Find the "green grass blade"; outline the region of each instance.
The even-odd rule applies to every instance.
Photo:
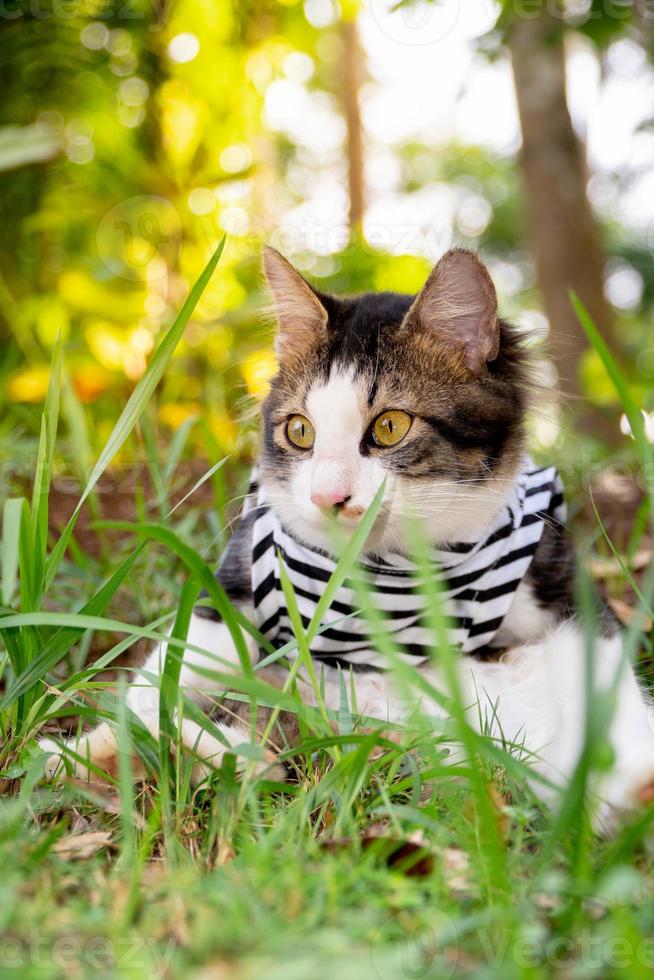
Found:
[[[292,586],[284,570],[283,563],[279,562],[281,579],[298,648],[299,656],[290,671],[284,686],[285,693],[292,685],[302,664],[306,667],[323,714],[323,721],[328,722],[326,710],[313,667],[310,651],[310,644],[323,626],[322,619],[329,608],[337,591],[353,570],[379,512],[385,491],[386,482],[384,479],[371,503],[355,532],[347,543],[323,591],[307,629],[304,631]],[[265,728],[264,739],[269,736],[278,713],[277,708]]]
[[[450,699],[449,710],[457,736],[464,749],[470,768],[470,786],[475,799],[480,843],[480,857],[485,865],[487,894],[490,900],[506,901],[506,855],[497,813],[492,800],[488,782],[480,766],[480,746],[484,740],[470,725],[459,673],[460,654],[452,648],[449,632],[450,622],[444,607],[442,582],[434,574],[424,536],[416,525],[411,524],[408,529],[412,554],[418,568],[422,591],[427,599],[426,619],[433,633],[435,644],[435,660],[440,665]]]
[[[293,632],[298,644],[298,659],[307,672],[316,698],[316,702],[325,720],[329,724],[325,703],[315,671],[314,665],[297,602],[297,598],[285,567],[280,552],[277,557],[280,574],[280,579]]]
[[[178,648],[194,650],[229,667],[233,666],[231,662],[196,645],[180,642],[174,639],[169,639],[165,634],[149,627],[141,627],[118,620],[101,616],[77,613],[37,612],[29,612],[6,615],[0,618],[0,630],[4,631],[17,628],[31,627],[58,626],[84,631],[88,629],[122,633],[128,636],[152,640],[158,643],[165,641]],[[0,702],[0,711],[5,704],[6,694]],[[198,674],[202,672],[198,667]]]
[[[171,482],[193,426],[197,423],[197,416],[189,416],[175,431],[169,445],[167,456],[163,469],[163,478],[166,488],[170,489]]]
[[[179,682],[182,664],[182,659],[167,648],[160,683],[159,720],[159,756],[162,785],[166,787],[170,786],[172,773],[171,754],[176,738],[175,713],[179,697]],[[182,642],[186,640],[194,606],[201,587],[195,579],[189,579],[183,587],[174,624],[171,633],[172,637]]]
[[[35,579],[41,586],[41,577],[46,558],[48,526],[49,494],[61,395],[62,371],[61,342],[57,339],[53,351],[48,388],[41,423],[41,429],[31,507],[32,536],[34,544]]]
[[[69,374],[64,364],[63,370],[62,403],[62,413],[74,452],[73,464],[81,479],[80,482],[85,486],[91,472],[93,464],[93,454],[87,414],[75,391]]]
[[[579,321],[588,339],[600,358],[608,376],[615,388],[630,425],[645,477],[653,520],[654,518],[654,449],[647,439],[643,416],[630,388],[619,368],[607,345],[585,307],[575,293],[571,292],[571,301]]]
[[[160,517],[164,519],[168,506],[167,491],[162,471],[160,466],[156,435],[156,428],[153,416],[154,403],[151,403],[141,417],[139,425],[145,451],[146,464],[152,481],[154,496],[154,502],[158,508]]]
[[[200,477],[192,487],[170,510],[166,515],[166,519],[170,518],[176,511],[180,507],[209,479],[211,479],[214,475],[224,464],[228,457],[224,457],[216,463]]]
[[[593,494],[591,489],[590,498],[594,514],[603,537],[609,548],[626,581],[637,597],[641,605],[641,612],[643,611],[649,616],[654,618],[654,611],[646,595],[642,592],[631,571],[626,564],[612,540],[598,510]],[[644,624],[644,616],[640,619]]]
[[[46,673],[55,667],[80,637],[80,629],[63,626],[45,642],[43,647],[24,668],[9,686],[0,700],[0,712],[4,711],[19,697],[45,678]],[[82,606],[77,615],[86,616],[97,616],[102,614],[113,596],[124,582],[128,574],[145,545],[144,542],[131,553],[112,574],[95,595]],[[0,617],[0,630],[6,637],[7,617]]]
[[[3,512],[2,535],[2,560],[1,564],[2,576],[2,603],[6,606],[10,605],[14,594],[18,578],[20,537],[22,514],[27,508],[27,501],[23,498],[11,498],[5,501]]]
[[[84,667],[72,674],[58,685],[60,692],[73,692],[84,685],[116,660],[123,653],[138,641],[138,637],[131,636],[123,639],[109,649],[90,665]],[[164,626],[174,618],[174,613],[168,613],[147,624],[148,629],[158,631],[160,627]]]
[[[132,767],[132,743],[129,714],[127,703],[125,677],[120,682],[117,703],[118,779],[120,802],[120,811],[122,834],[122,850],[121,859],[125,868],[129,868],[135,854],[135,840],[134,787]]]
[[[329,608],[338,590],[352,570],[366,541],[380,510],[386,486],[386,479],[380,486],[359,525],[344,549],[340,558],[319,600],[306,632],[306,641],[309,646],[315,636],[321,624],[323,617]]]
[[[225,240],[224,236],[220,243],[193,287],[174,322],[156,349],[145,372],[134,389],[92,471],[86,486],[70,519],[50,555],[46,566],[45,589],[49,587],[65,552],[81,509],[86,499],[113,458],[129,436],[159,383],[182,336],[189,320],[216,267],[224,248]]]
[[[34,559],[35,553],[33,543],[29,508],[26,504],[20,512],[19,561],[19,581],[20,603],[21,610],[28,611],[36,608],[41,591],[41,581],[39,577],[39,565]]]
[[[209,566],[196,551],[187,545],[170,529],[155,524],[134,524],[127,522],[110,522],[102,522],[104,526],[125,530],[129,530],[149,540],[157,541],[179,557],[193,576],[201,583],[232,636],[242,669],[246,675],[252,674],[252,666],[248,650],[242,634],[242,626],[259,642],[260,635],[256,628],[239,616],[231,604],[225,592]]]

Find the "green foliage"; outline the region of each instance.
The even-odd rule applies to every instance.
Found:
[[[594,975],[648,976],[652,858],[644,846],[651,832],[651,806],[607,843],[592,836],[587,788],[594,771],[602,768],[613,705],[612,690],[601,695],[593,687],[592,620],[587,581],[581,583],[582,612],[589,638],[586,738],[580,764],[557,810],[545,814],[528,787],[529,761],[520,746],[471,729],[460,690],[436,581],[424,575],[436,653],[449,689],[437,692],[395,654],[358,570],[357,555],[381,504],[383,489],[343,553],[310,626],[304,627],[282,562],[281,574],[295,635],[292,641],[253,669],[244,655],[242,677],[225,671],[219,660],[204,673],[243,701],[274,708],[256,746],[237,746],[200,790],[190,789],[190,756],[176,751],[180,713],[220,739],[219,729],[179,689],[179,672],[190,613],[204,585],[237,637],[241,628],[258,635],[225,600],[202,553],[202,533],[173,508],[159,524],[102,522],[97,533],[126,533],[127,558],[112,557],[112,576],[98,589],[93,561],[86,569],[84,587],[90,597],[73,614],[48,609],[73,566],[65,557],[45,592],[49,547],[43,551],[44,497],[54,456],[59,370],[54,370],[43,416],[38,488],[31,506],[25,500],[6,503],[3,526],[1,635],[5,643],[5,692],[0,702],[0,721],[5,735],[1,773],[8,782],[0,807],[0,852],[7,895],[2,924],[23,977],[59,969],[63,937],[67,943],[67,970],[121,972],[126,956],[137,975],[180,975],[219,963],[249,975],[398,976],[409,967],[440,977],[458,962],[457,975],[550,976],[564,949],[567,967]],[[327,710],[309,648],[334,589],[346,578],[353,582],[363,614],[368,615],[378,648],[387,655],[408,700],[432,699],[448,708],[452,721],[436,724],[418,709],[407,727],[393,731],[361,713],[351,678],[343,677],[339,711]],[[144,627],[110,617],[109,607],[129,580],[158,603],[142,563],[154,544],[165,559],[170,594],[177,609],[167,649],[162,685],[160,750],[126,708],[124,672],[115,697],[100,673],[139,637],[161,640],[169,614]],[[43,757],[33,749],[33,734],[46,722],[73,710],[89,722],[104,718],[116,727],[120,749],[115,790],[77,784],[39,785]],[[219,250],[153,357],[117,430],[126,438],[145,402],[218,258]],[[253,778],[281,711],[297,716],[301,744],[283,745],[281,755],[296,779],[283,785]],[[632,422],[644,471],[651,465],[651,449],[629,387],[582,307],[575,301],[580,318]],[[97,660],[62,674],[59,667],[74,646],[99,629],[124,636]],[[298,651],[281,690],[264,681],[261,667]],[[302,704],[294,682],[302,672],[315,687],[317,709]],[[151,776],[142,789],[133,781],[136,754]],[[651,573],[639,591],[644,609],[651,607],[654,579]],[[418,564],[427,560],[419,527],[412,538]],[[174,574],[178,557],[187,571],[181,590]],[[104,466],[118,443],[114,437],[101,457]],[[244,764],[244,776],[236,781],[234,755]],[[634,650],[640,634],[634,626],[626,649]],[[612,971],[618,947],[624,973]],[[459,743],[464,752],[447,760]],[[99,475],[97,464],[86,490]]]
[[[633,25],[634,17],[634,5],[624,0],[591,0],[587,3],[580,4],[570,0],[512,0],[500,0],[500,11],[497,26],[503,33],[510,30],[515,21],[523,17],[535,17],[544,12],[550,15],[552,20],[552,30],[559,33],[572,29],[585,35],[599,47],[605,47],[613,40],[621,35]]]
[[[105,443],[116,401],[125,401],[144,369],[157,337],[208,260],[210,243],[231,231],[221,278],[206,291],[161,386],[138,452],[139,461],[191,419],[203,417],[202,425],[188,427],[185,453],[205,453],[208,439],[219,456],[249,459],[253,445],[252,426],[237,423],[252,397],[260,398],[273,365],[269,334],[260,323],[259,247],[264,239],[274,240],[278,217],[304,205],[315,176],[341,164],[324,160],[318,150],[266,125],[267,101],[277,85],[315,96],[342,127],[342,37],[338,20],[315,28],[300,2],[199,3],[183,0],[173,6],[135,1],[126,16],[119,5],[82,3],[63,18],[56,5],[40,4],[38,15],[21,3],[2,23],[5,56],[0,68],[4,97],[0,112],[0,395],[9,405],[5,424],[26,440],[39,438],[39,406],[48,387],[48,365],[58,335],[66,352],[65,431],[75,441],[64,445],[79,471],[79,437],[87,432],[86,460]],[[512,287],[502,302],[513,319],[540,306],[526,247],[525,210],[515,152],[502,156],[477,146],[426,139],[383,148],[399,170],[396,192],[408,198],[439,187],[455,199],[452,237],[507,268]],[[389,251],[388,235],[351,233],[350,242],[320,240],[320,256],[301,251],[299,240],[288,243],[290,254],[319,285],[341,292],[384,288],[417,291],[429,266],[426,253],[439,254],[447,239],[448,228],[434,228],[421,238],[413,232]],[[650,242],[615,225],[607,228],[608,253],[642,276],[643,299],[624,313],[627,349],[642,375],[643,399],[649,400],[649,325],[654,299]],[[633,21],[628,4],[593,3],[581,12],[578,3],[561,12],[561,28],[590,32],[603,47],[620,37]],[[599,404],[607,398],[591,362],[585,373],[589,392]],[[197,51],[172,57],[171,45],[178,37],[197,38]],[[481,40],[487,54],[501,33],[498,27]],[[521,8],[507,3],[503,18],[517,17]],[[625,176],[605,179],[624,191]]]
[[[61,349],[57,342],[54,350],[48,391],[43,411],[31,506],[23,499],[6,500],[3,515],[2,565],[2,599],[10,607],[17,576],[20,582],[19,609],[23,614],[37,613],[34,623],[7,615],[3,616],[0,629],[14,673],[13,683],[3,697],[1,711],[10,712],[15,705],[15,717],[7,713],[2,720],[3,731],[11,729],[18,736],[30,733],[43,719],[48,701],[42,689],[44,672],[54,667],[69,650],[79,635],[74,621],[64,618],[59,631],[39,631],[36,627],[44,597],[51,587],[69,545],[82,506],[142,415],[178,344],[191,315],[217,264],[224,247],[223,239],[188,297],[175,321],[163,337],[146,370],[130,397],[92,471],[74,512],[50,552],[47,547],[50,486],[58,421],[61,378]],[[101,614],[130,569],[137,555],[137,551],[121,565],[108,581],[84,606],[81,617]]]
[[[270,215],[303,203],[303,184],[323,164],[314,151],[266,128],[261,118],[268,89],[299,64],[304,85],[340,112],[339,23],[314,28],[299,2],[180,2],[174,6],[132,3],[130,19],[110,5],[80,4],[72,17],[34,15],[2,19],[0,291],[0,464],[9,474],[2,493],[0,648],[0,862],[0,964],[26,977],[67,974],[278,977],[460,976],[548,977],[561,968],[576,976],[651,976],[651,806],[606,843],[591,833],[586,787],[603,764],[613,699],[592,692],[592,586],[583,578],[579,587],[589,640],[589,696],[583,758],[557,811],[545,814],[528,786],[529,760],[521,746],[471,729],[458,685],[435,582],[429,596],[435,647],[449,690],[436,692],[399,659],[370,603],[364,580],[357,583],[359,601],[411,704],[422,698],[447,706],[452,721],[434,724],[419,713],[404,732],[365,717],[351,677],[342,676],[340,710],[327,710],[309,645],[338,580],[355,575],[358,549],[381,498],[376,501],[325,590],[320,611],[305,630],[289,580],[280,569],[295,636],[276,652],[227,600],[212,573],[253,448],[251,426],[235,424],[247,397],[261,397],[272,363],[268,333],[260,325],[259,245],[274,233]],[[641,632],[654,595],[654,574],[636,575],[632,558],[649,545],[652,455],[639,408],[651,408],[650,327],[654,282],[648,244],[613,223],[606,228],[608,253],[642,275],[643,300],[622,317],[629,370],[619,371],[583,309],[577,308],[593,348],[586,365],[590,395],[622,407],[635,435],[632,449],[607,459],[646,474],[648,496],[625,540],[616,541],[598,508],[597,551],[615,560],[614,594],[635,594],[640,608],[627,635],[630,656],[652,641]],[[518,312],[537,308],[533,270],[525,255],[524,207],[515,155],[500,156],[479,146],[425,141],[387,148],[399,168],[398,192],[408,197],[439,184],[453,195],[455,236],[513,275],[505,300]],[[243,670],[238,681],[217,656],[205,677],[251,706],[273,708],[257,745],[237,747],[199,790],[191,789],[192,754],[179,753],[177,714],[220,740],[220,728],[178,689],[190,612],[202,587],[236,638]],[[419,289],[430,263],[410,244],[395,256],[357,232],[325,256],[295,251],[298,264],[326,290]],[[46,786],[34,737],[47,728],[100,722],[115,726],[121,751],[118,771],[105,789],[72,782]],[[163,678],[159,746],[125,706],[124,685],[138,642],[160,642],[170,628]],[[283,711],[298,719],[300,746],[282,745],[281,757],[294,778],[282,785],[253,778]],[[624,27],[594,0],[586,17],[564,23],[606,46]],[[200,39],[199,53],[191,61],[173,61],[169,43],[185,31]],[[266,682],[263,667],[292,660],[282,691]],[[571,470],[586,460],[576,438],[556,445]],[[303,706],[295,686],[300,675],[313,685],[317,708]],[[253,636],[267,653],[255,668],[249,663],[245,637]],[[228,225],[234,229],[223,255],[212,250]],[[484,48],[499,57],[500,24]],[[150,776],[143,786],[133,780],[137,758]],[[64,476],[76,487],[62,508]],[[452,746],[464,746],[457,762],[447,760]]]

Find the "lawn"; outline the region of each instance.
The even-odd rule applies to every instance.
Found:
[[[248,473],[221,458],[191,465],[183,447],[189,427],[164,448],[148,436],[147,408],[194,307],[220,256],[219,248],[155,352],[114,427],[81,495],[58,476],[58,460],[79,450],[80,433],[58,437],[62,351],[55,349],[38,450],[29,440],[13,442],[15,472],[32,467],[22,486],[29,499],[8,495],[3,508],[1,620],[3,680],[0,702],[2,733],[0,968],[8,976],[269,977],[547,977],[650,977],[654,966],[654,896],[650,839],[654,808],[645,809],[610,841],[592,834],[585,792],[592,771],[605,765],[606,699],[589,699],[586,746],[578,769],[556,812],[545,812],[525,784],[526,763],[518,745],[498,744],[468,727],[455,683],[447,693],[453,720],[435,729],[422,718],[393,737],[360,715],[346,675],[339,712],[304,708],[292,684],[298,670],[307,670],[307,635],[297,629],[298,651],[282,693],[251,672],[239,687],[240,697],[297,715],[301,741],[281,753],[289,774],[287,782],[257,781],[249,756],[244,777],[236,779],[233,755],[198,789],[190,786],[190,759],[174,752],[176,731],[170,720],[176,707],[192,711],[175,684],[187,616],[202,585],[221,608],[224,604],[211,573],[225,537],[224,501],[237,498]],[[559,449],[573,485],[572,505],[588,562],[630,624],[626,633],[647,674],[650,645],[634,607],[648,611],[652,585],[648,572],[647,493],[626,531],[609,507],[601,518],[578,492],[572,443]],[[118,730],[121,757],[118,777],[101,784],[66,779],[52,786],[42,780],[44,757],[35,744],[39,731],[74,731],[108,717]],[[155,745],[121,700],[130,667],[170,622],[177,642],[167,660],[160,746]],[[599,470],[647,462],[651,452],[622,378],[587,321],[588,332],[621,396],[636,437],[625,458],[604,457]],[[146,466],[123,472],[108,466],[137,431],[145,446]],[[137,784],[131,770],[134,751],[145,760],[150,778]],[[352,569],[361,534],[334,574]],[[446,758],[457,739],[467,750],[455,763]],[[451,653],[435,642],[435,656],[451,668]],[[592,581],[586,574],[579,585],[583,608]],[[433,605],[435,638],[442,627],[436,595]],[[401,678],[410,694],[413,677]]]

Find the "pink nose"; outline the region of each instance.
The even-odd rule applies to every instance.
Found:
[[[317,506],[323,509],[327,509],[346,502],[349,498],[348,494],[339,490],[333,490],[331,491],[314,491],[311,495],[311,501]]]

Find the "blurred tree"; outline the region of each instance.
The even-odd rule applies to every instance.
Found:
[[[128,8],[83,0],[68,17],[56,0],[41,0],[38,10],[19,0],[15,13],[1,20],[0,75],[4,93],[0,115],[0,386],[23,420],[39,418],[14,403],[37,404],[45,392],[50,348],[61,331],[76,392],[83,402],[96,403],[93,420],[105,420],[142,372],[157,333],[167,322],[224,230],[230,235],[220,272],[205,292],[160,393],[160,419],[174,427],[200,410],[223,451],[247,450],[248,439],[235,424],[246,394],[261,396],[273,363],[260,322],[258,247],[290,210],[310,197],[320,169],[350,185],[350,224],[358,230],[363,218],[363,140],[358,98],[363,69],[356,29],[357,0],[343,6],[343,22],[335,11],[328,23],[313,25],[301,0],[218,0],[134,1]],[[273,97],[304,98],[327,115],[336,139],[334,149],[323,155],[299,134],[266,123]],[[297,254],[297,239],[282,245]],[[102,439],[102,421],[91,428]]]
[[[531,241],[564,382],[572,390],[582,338],[570,317],[566,286],[575,286],[608,334],[611,312],[602,296],[603,256],[585,191],[584,148],[573,130],[565,101],[563,44],[569,31],[584,31],[601,48],[624,29],[624,19],[607,15],[609,0],[597,0],[559,18],[549,34],[537,0],[524,0],[525,18],[513,0],[484,46],[489,53],[513,51],[525,139],[521,173],[514,156],[463,143],[432,143],[423,135],[401,146],[366,147],[359,102],[366,69],[356,30],[361,1],[265,0],[134,0],[126,10],[98,0],[83,0],[63,16],[60,0],[14,0],[19,16],[0,17],[0,79],[4,93],[0,111],[0,384],[19,418],[36,426],[38,413],[27,407],[44,395],[51,344],[61,331],[76,392],[83,402],[94,403],[92,433],[102,439],[102,427],[143,369],[155,339],[224,229],[230,235],[220,272],[205,293],[159,394],[159,420],[172,428],[199,411],[223,452],[247,451],[248,437],[236,423],[245,392],[260,396],[272,366],[268,334],[260,328],[258,250],[263,239],[274,240],[308,273],[338,291],[389,288],[418,290],[428,269],[425,256],[450,221],[454,236],[488,256],[513,316],[527,311],[539,325],[533,267],[525,248],[524,214],[531,215]],[[451,211],[433,237],[405,246],[423,256],[398,256],[372,246],[363,233],[366,152],[372,153],[371,177],[380,158],[397,174],[392,194],[436,193]],[[654,305],[654,278],[646,242],[629,238],[618,218],[604,214],[602,228],[610,249],[609,281],[617,267],[638,272],[643,284],[641,305],[622,312],[620,337],[637,357],[647,346],[645,312]],[[595,398],[600,386],[597,373],[583,373],[587,388]],[[654,355],[642,363],[654,378]],[[603,181],[625,182],[625,172]]]
[[[555,18],[544,3],[537,16],[515,17],[507,28],[507,40],[511,54],[522,133],[521,163],[526,191],[527,215],[544,307],[550,323],[550,348],[556,362],[562,391],[578,394],[580,360],[588,344],[570,303],[569,290],[574,290],[587,307],[610,347],[615,351],[614,315],[604,295],[604,271],[605,261],[598,223],[593,215],[586,191],[588,178],[584,149],[573,128],[566,97],[565,30],[560,17]]]
[[[588,345],[570,303],[569,290],[574,290],[586,305],[612,350],[619,354],[620,346],[616,341],[614,313],[605,296],[604,279],[606,261],[601,231],[587,196],[588,175],[585,148],[573,126],[566,96],[566,36],[573,31],[583,32],[600,50],[634,22],[633,6],[617,0],[591,0],[583,6],[568,0],[501,0],[499,17],[494,29],[481,40],[480,49],[495,58],[505,43],[511,57],[523,141],[519,157],[524,183],[528,235],[536,265],[543,306],[550,324],[549,345],[556,362],[562,391],[574,395],[580,394],[580,366]],[[605,438],[618,438],[614,425],[607,427],[597,413],[588,410],[586,423]],[[401,7],[413,1],[403,0]]]
[[[349,212],[349,225],[352,232],[360,231],[363,223],[365,203],[363,130],[359,103],[361,82],[363,73],[361,52],[355,17],[345,17],[342,22],[343,58],[342,100],[347,129],[347,145]]]

